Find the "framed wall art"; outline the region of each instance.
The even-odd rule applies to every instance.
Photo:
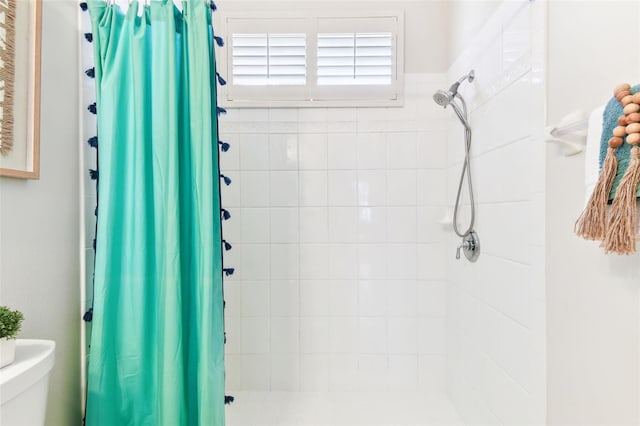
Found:
[[[0,176],[29,179],[39,179],[40,79],[41,35],[41,18],[42,0],[0,0]]]

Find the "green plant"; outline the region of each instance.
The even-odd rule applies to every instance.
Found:
[[[5,306],[0,306],[0,338],[15,339],[20,330],[24,318],[23,313],[17,310],[13,311]]]

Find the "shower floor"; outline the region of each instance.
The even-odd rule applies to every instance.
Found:
[[[339,392],[323,393],[301,392],[231,392],[235,397],[235,402],[226,407],[227,426],[384,426],[436,426],[463,425],[453,406],[445,396],[398,392],[388,393]]]

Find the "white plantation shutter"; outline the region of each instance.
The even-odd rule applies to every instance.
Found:
[[[352,12],[342,16],[338,10],[330,15],[307,9],[297,3],[285,12],[266,12],[228,11],[222,26],[227,41],[226,54],[222,56],[220,71],[227,76],[228,85],[220,89],[221,105],[231,107],[294,106],[386,106],[401,105],[402,73],[402,52],[403,18],[401,13],[356,15]]]
[[[280,85],[306,85],[306,34],[233,34],[231,51],[232,59],[232,84],[249,86]]]
[[[241,85],[264,85],[268,83],[268,57],[267,34],[232,34],[232,50],[231,54],[232,58],[232,84]]]
[[[318,34],[317,65],[317,85],[391,85],[393,73],[393,53],[392,49],[393,35],[389,33],[325,33]]]

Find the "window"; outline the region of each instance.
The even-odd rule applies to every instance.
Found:
[[[330,14],[311,11],[301,11],[299,2],[285,12],[256,12],[256,16],[246,11],[221,10],[221,19],[216,28],[217,34],[221,30],[228,44],[217,52],[221,73],[226,76],[228,84],[220,89],[220,98],[224,106],[239,107],[281,106],[285,107],[356,106],[386,106],[401,105],[403,62],[402,48],[403,18],[401,13],[354,13]]]

